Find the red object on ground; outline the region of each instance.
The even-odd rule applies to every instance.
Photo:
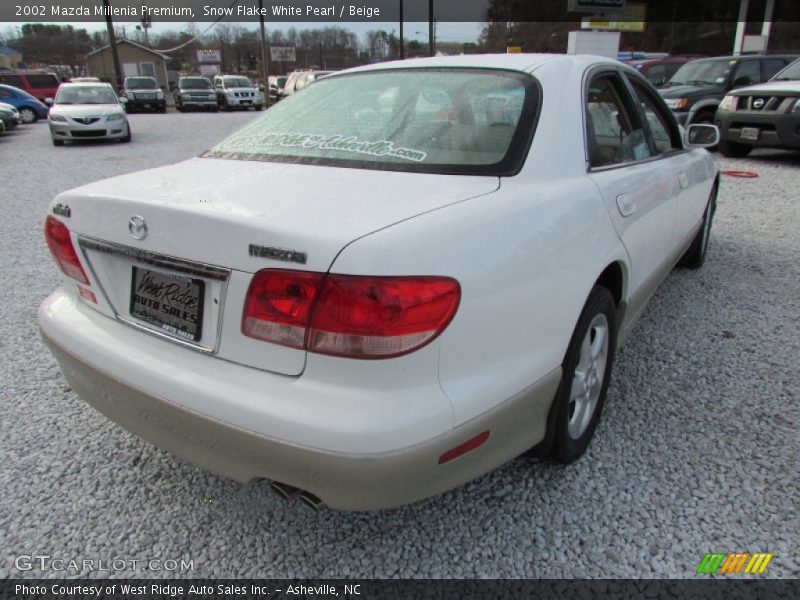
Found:
[[[722,170],[721,173],[729,176],[743,178],[758,178],[759,176],[757,173],[749,171],[731,170]]]

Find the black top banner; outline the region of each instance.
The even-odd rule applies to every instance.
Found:
[[[432,11],[434,20],[442,22],[558,22],[578,21],[583,17],[595,17],[617,22],[734,22],[739,20],[740,0],[642,0],[638,1],[624,0],[110,0],[107,4],[100,0],[1,0],[0,5],[0,22],[81,22],[104,21],[107,15],[118,21],[138,21],[144,18],[164,22],[213,22],[219,20],[233,22],[257,21],[262,17],[268,22],[399,22],[401,2],[404,22],[424,22],[429,20]],[[795,0],[775,0],[773,21],[800,22],[800,3]],[[752,14],[747,20],[761,20],[759,15]]]
[[[123,580],[119,579],[7,580],[0,582],[0,600],[74,600],[92,598],[108,600],[232,600],[260,599],[353,600],[473,600],[534,598],[538,600],[642,598],[658,600],[694,600],[787,599],[800,597],[800,580],[750,579],[751,578],[699,579],[676,580],[355,580],[332,579],[328,580]]]

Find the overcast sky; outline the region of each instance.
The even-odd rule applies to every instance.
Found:
[[[286,31],[293,27],[297,29],[309,29],[333,26],[349,29],[358,35],[361,41],[366,31],[383,29],[388,32],[394,31],[399,36],[399,24],[395,22],[330,22],[296,23],[281,22],[283,23],[267,24],[268,31],[274,29]],[[436,39],[440,42],[466,42],[477,41],[484,23],[468,22],[436,22]],[[409,39],[416,39],[422,42],[428,42],[428,22],[405,22],[404,27],[404,38]],[[179,31],[188,27],[188,23],[153,21],[153,26],[150,30],[150,35],[168,31]],[[63,25],[71,25],[77,29],[83,28],[91,32],[105,29],[105,22],[74,22],[72,23],[56,23]],[[135,21],[114,20],[117,27],[125,27],[127,38],[136,39]],[[4,31],[8,28],[20,26],[25,23],[0,22],[0,31]],[[253,22],[229,23],[250,29],[258,29],[258,24]],[[202,33],[212,24],[208,22],[194,22]],[[208,33],[213,34],[213,27]]]

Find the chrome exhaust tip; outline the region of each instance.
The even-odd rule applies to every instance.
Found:
[[[302,491],[299,495],[299,500],[307,506],[314,510],[314,511],[318,512],[325,507],[324,503],[321,499],[307,491]]]
[[[272,481],[270,485],[272,491],[276,493],[280,497],[285,500],[290,500],[298,496],[301,492],[301,490],[290,485],[275,481]]]

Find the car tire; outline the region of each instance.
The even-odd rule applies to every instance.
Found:
[[[701,267],[704,263],[707,251],[711,228],[716,207],[717,189],[716,183],[713,188],[706,206],[700,228],[688,249],[679,261],[678,266],[691,269],[696,269]]]
[[[37,113],[32,109],[28,107],[23,107],[18,109],[23,123],[29,124],[37,121],[38,117]]]
[[[555,398],[557,414],[551,455],[553,459],[564,464],[572,463],[584,453],[588,446],[598,423],[607,393],[616,345],[617,331],[616,305],[610,290],[601,286],[594,286],[584,306],[570,341],[562,366],[562,380]]]
[[[262,106],[264,105],[257,105],[259,106],[255,106],[254,109],[257,112],[262,111],[264,107]]]
[[[130,127],[128,127],[128,131],[126,136],[122,137],[120,141],[123,143],[130,143],[132,140],[132,131],[131,133]]]
[[[720,141],[718,145],[718,150],[724,157],[733,158],[742,158],[747,156],[751,151],[753,147],[733,142],[724,141]]]
[[[165,106],[163,106],[159,108],[159,113],[164,114],[167,112],[167,107]]]
[[[64,146],[64,140],[53,138],[52,139],[52,144],[55,146]]]

